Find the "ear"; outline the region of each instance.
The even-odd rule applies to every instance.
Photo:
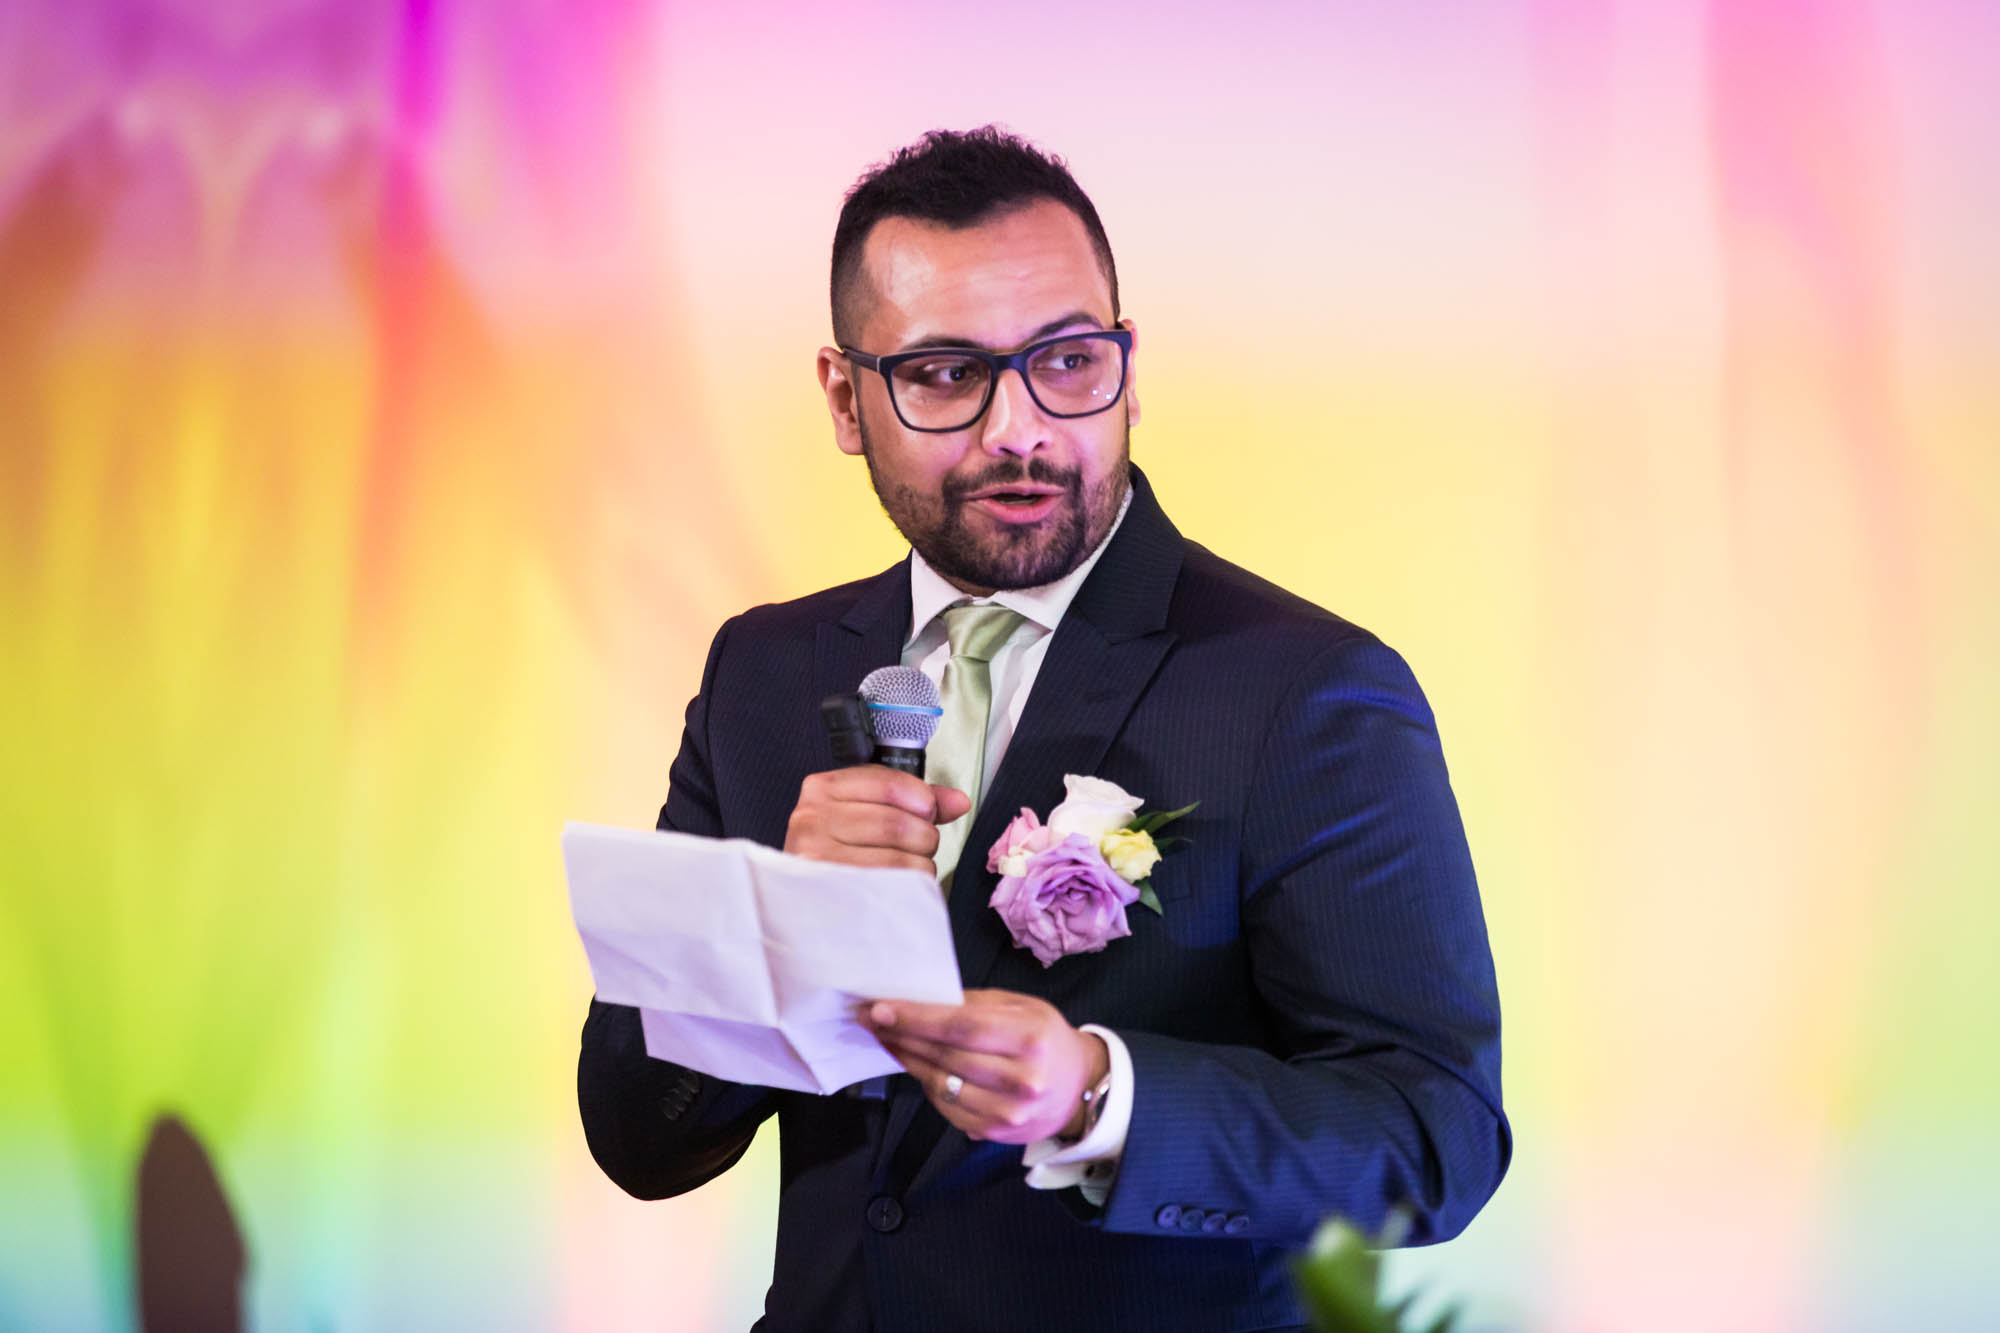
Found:
[[[817,374],[823,390],[834,429],[836,445],[845,454],[859,456],[863,451],[856,399],[858,387],[853,376],[851,363],[835,348],[822,346],[817,353]]]
[[[1129,318],[1119,320],[1119,326],[1133,335],[1133,342],[1127,360],[1124,393],[1128,427],[1139,423],[1141,414],[1139,400],[1136,389],[1139,344],[1135,322]]]

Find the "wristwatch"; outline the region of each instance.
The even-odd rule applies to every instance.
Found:
[[[1083,1121],[1081,1131],[1071,1142],[1080,1142],[1091,1134],[1101,1118],[1112,1083],[1112,1073],[1108,1070],[1096,1084],[1082,1092],[1080,1098],[1083,1108]]]

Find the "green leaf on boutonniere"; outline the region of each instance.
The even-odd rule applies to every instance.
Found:
[[[1164,915],[1162,907],[1148,879],[1132,885],[1137,889],[1139,894],[1137,902],[1159,915]]]
[[[1151,833],[1174,820],[1186,815],[1199,805],[1198,801],[1172,811],[1158,811],[1139,816],[1127,826],[1131,831]]]

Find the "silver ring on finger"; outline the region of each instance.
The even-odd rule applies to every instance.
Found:
[[[948,1074],[944,1082],[944,1100],[949,1103],[957,1103],[965,1082],[958,1074]]]

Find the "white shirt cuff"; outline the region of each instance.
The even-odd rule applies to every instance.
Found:
[[[1083,1139],[1067,1145],[1053,1135],[1025,1146],[1022,1160],[1027,1169],[1026,1184],[1035,1189],[1057,1189],[1076,1186],[1091,1205],[1101,1207],[1109,1195],[1128,1134],[1134,1096],[1132,1064],[1128,1049],[1114,1032],[1094,1024],[1085,1024],[1078,1030],[1096,1035],[1104,1041],[1108,1053],[1111,1084],[1104,1107],[1094,1127]]]

